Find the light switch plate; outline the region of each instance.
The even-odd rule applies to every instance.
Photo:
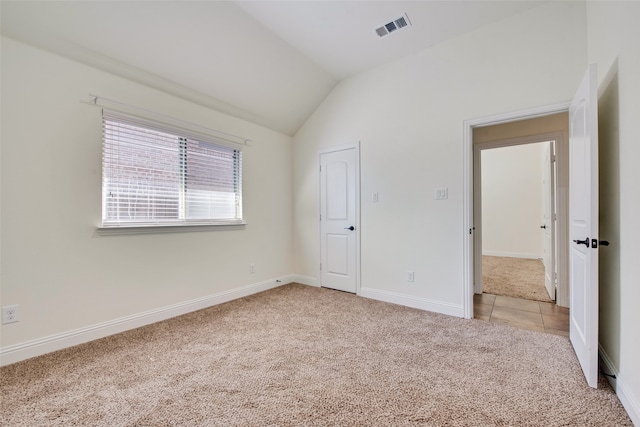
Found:
[[[448,199],[448,188],[446,187],[435,188],[435,199],[437,200],[441,200]]]

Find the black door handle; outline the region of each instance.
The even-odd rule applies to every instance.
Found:
[[[584,239],[586,240],[572,240],[576,243],[579,244],[583,244],[588,247],[587,248],[591,245],[590,244],[589,238]]]
[[[346,227],[343,229],[353,231],[355,230],[355,227],[353,226],[349,226],[351,227]]]
[[[541,225],[540,228],[542,229],[546,229],[547,228],[546,225]]]
[[[600,240],[600,245],[603,246],[609,246],[609,241],[604,240]]]

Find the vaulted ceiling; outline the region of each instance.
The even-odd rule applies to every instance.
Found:
[[[96,67],[292,136],[340,80],[397,58],[412,54],[467,32],[539,5],[542,1],[313,1],[187,1],[1,1],[2,34]],[[375,29],[404,15],[408,16],[411,25],[383,37],[377,36]]]

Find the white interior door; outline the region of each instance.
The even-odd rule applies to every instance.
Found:
[[[569,112],[570,158],[570,271],[570,338],[588,383],[592,387],[597,387],[598,367],[598,198],[598,140],[597,117],[597,85],[596,66],[592,64],[588,69],[571,104]]]
[[[321,257],[320,270],[321,286],[353,293],[357,292],[358,270],[358,236],[359,232],[358,215],[358,157],[357,148],[349,148],[320,154],[320,205]]]
[[[544,231],[544,248],[543,261],[545,269],[545,287],[551,299],[555,301],[556,297],[556,267],[555,263],[556,259],[555,250],[555,223],[555,182],[554,159],[555,159],[554,148],[555,142],[551,141],[546,144],[544,159],[543,197],[544,213],[543,223],[542,227]]]

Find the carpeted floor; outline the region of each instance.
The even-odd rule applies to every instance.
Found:
[[[481,321],[461,319],[371,300],[340,292],[294,284],[2,368],[0,372],[1,425],[14,426],[88,425],[93,426],[342,426],[632,426],[614,392],[601,377],[598,389],[588,388],[568,340],[564,337],[522,330]]]
[[[507,296],[545,302],[552,302],[545,288],[545,277],[544,266],[541,260],[533,259],[529,259],[506,257],[486,256],[482,256],[482,288],[484,293]]]

